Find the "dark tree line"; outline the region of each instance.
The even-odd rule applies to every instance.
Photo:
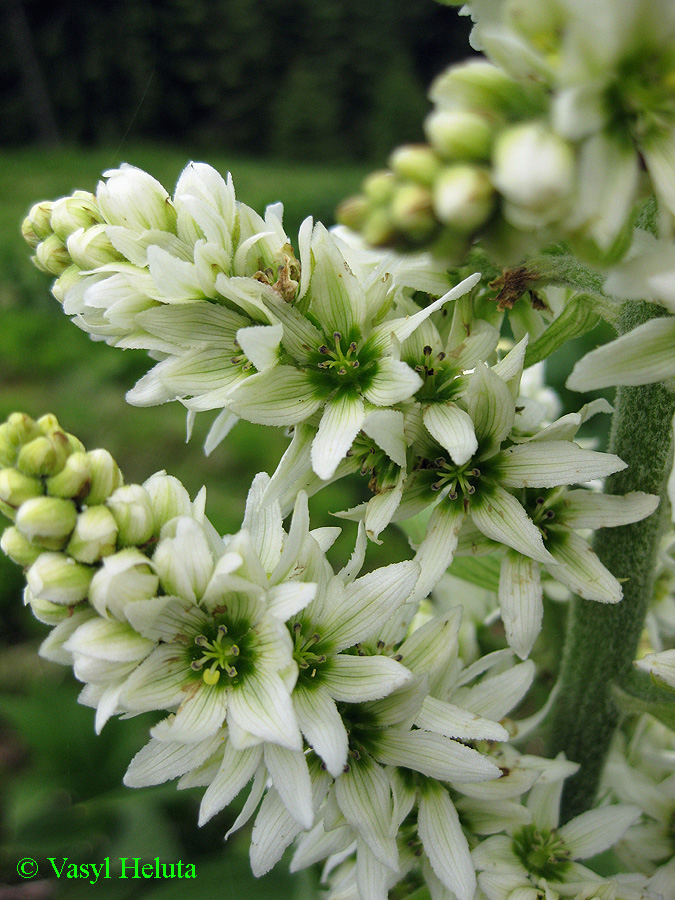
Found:
[[[94,144],[121,140],[128,131],[135,138],[190,140],[190,144],[301,159],[380,159],[394,144],[418,137],[427,105],[425,93],[429,81],[445,64],[466,55],[469,22],[430,0],[291,0],[109,0],[105,4],[86,0],[5,0],[3,30],[12,37],[0,59],[0,141],[7,146],[60,135],[63,140]],[[45,128],[45,116],[51,116],[51,127]]]

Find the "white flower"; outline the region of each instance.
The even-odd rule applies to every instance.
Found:
[[[634,806],[614,805],[588,810],[560,827],[559,820],[561,795],[564,779],[576,770],[576,765],[559,760],[557,777],[553,769],[549,777],[536,783],[530,791],[527,806],[532,814],[532,823],[509,830],[509,835],[496,835],[482,842],[473,852],[473,860],[480,871],[479,883],[489,900],[504,900],[516,889],[534,888],[542,884],[542,880],[554,890],[566,885],[602,884],[603,879],[577,861],[587,859],[613,846],[641,815],[641,810]]]

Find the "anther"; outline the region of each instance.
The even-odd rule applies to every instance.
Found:
[[[355,341],[352,341],[349,346],[349,351],[353,352],[352,353],[356,352],[357,348],[357,345]]]
[[[200,634],[195,637],[194,642],[197,646],[207,647],[209,643],[207,639],[204,635]]]
[[[437,358],[439,362],[444,360],[446,357],[446,353],[442,351],[438,353]]]
[[[443,457],[438,457],[434,460],[434,464],[439,467],[443,467],[446,463],[446,459]]]
[[[431,346],[427,345],[423,348],[423,352],[425,356],[430,356],[432,352],[432,350]]]
[[[340,332],[337,331],[333,333],[333,338],[334,338],[336,342],[340,342],[342,338],[342,336]]]
[[[448,494],[448,499],[452,500],[456,500],[458,495],[456,490],[452,489]]]
[[[234,657],[239,656],[240,652],[238,645],[234,644],[233,644],[230,650],[231,655],[236,656]]]
[[[318,348],[318,352],[323,355],[325,355],[329,353],[329,349],[326,345],[322,345]]]
[[[228,632],[227,626],[221,623],[218,627],[218,633],[221,637],[222,636],[226,635]]]
[[[442,486],[442,482],[436,482],[431,484],[430,489],[435,492],[440,490]]]
[[[297,621],[292,625],[293,631],[297,634],[301,633],[302,628],[302,624],[298,621]]]
[[[347,372],[344,366],[341,366],[337,373],[340,375],[346,375],[347,373]]]
[[[474,494],[476,489],[474,485],[467,485],[466,489],[466,493],[470,495]]]

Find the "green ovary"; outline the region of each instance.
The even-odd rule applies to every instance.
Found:
[[[198,673],[207,685],[216,685],[225,676],[224,684],[235,684],[252,668],[253,660],[252,633],[248,630],[236,629],[236,633],[230,633],[226,624],[216,622],[212,628],[208,629],[208,633],[203,633],[196,636],[192,645],[189,649],[190,667],[193,672]]]
[[[570,853],[566,846],[564,840],[557,834],[556,829],[539,831],[534,825],[527,825],[513,837],[513,849],[515,854],[529,872],[540,877],[559,881],[571,864]]]

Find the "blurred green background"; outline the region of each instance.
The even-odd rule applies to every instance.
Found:
[[[170,190],[188,159],[200,159],[233,174],[238,197],[261,212],[267,202],[284,201],[287,231],[292,237],[306,214],[332,224],[334,208],[398,143],[421,138],[427,82],[448,63],[469,54],[467,20],[429,0],[337,0],[288,4],[272,0],[112,0],[104,6],[83,0],[3,0],[0,17],[8,48],[0,57],[0,363],[0,421],[16,409],[38,416],[49,410],[90,449],[104,445],[116,456],[128,482],[142,481],[160,467],[181,478],[193,495],[206,483],[208,513],[222,533],[239,528],[248,486],[256,471],[272,471],[288,441],[282,431],[240,424],[208,460],[200,448],[212,417],[200,415],[190,444],[185,443],[185,412],[177,403],[145,410],[126,406],[124,394],[150,365],[144,353],[118,350],[93,342],[67,320],[49,293],[49,279],[32,266],[18,227],[32,202],[64,196],[77,188],[93,190],[101,172],[125,161],[148,170]],[[93,711],[77,704],[78,685],[66,669],[41,662],[36,651],[47,631],[22,606],[23,572],[0,555],[0,900],[95,896],[112,900],[140,897],[163,900],[188,893],[193,900],[215,897],[309,900],[318,895],[316,872],[290,877],[283,863],[261,882],[251,878],[248,862],[249,829],[221,843],[238,810],[236,804],[202,829],[196,827],[200,791],[176,792],[174,784],[134,792],[121,786],[130,757],[145,743],[151,718],[109,722],[99,738],[93,732]],[[54,881],[47,857],[79,862],[132,857],[196,864],[195,881]],[[336,524],[329,512],[356,504],[365,494],[363,481],[356,477],[324,490],[311,504],[314,526]],[[406,540],[391,528],[382,548],[373,547],[367,565],[379,565],[409,556]],[[551,371],[555,385],[561,387],[578,344],[553,357]],[[348,522],[331,555],[341,565],[350,553],[356,529]],[[23,856],[38,861],[41,872],[34,881],[21,881],[15,867]]]

